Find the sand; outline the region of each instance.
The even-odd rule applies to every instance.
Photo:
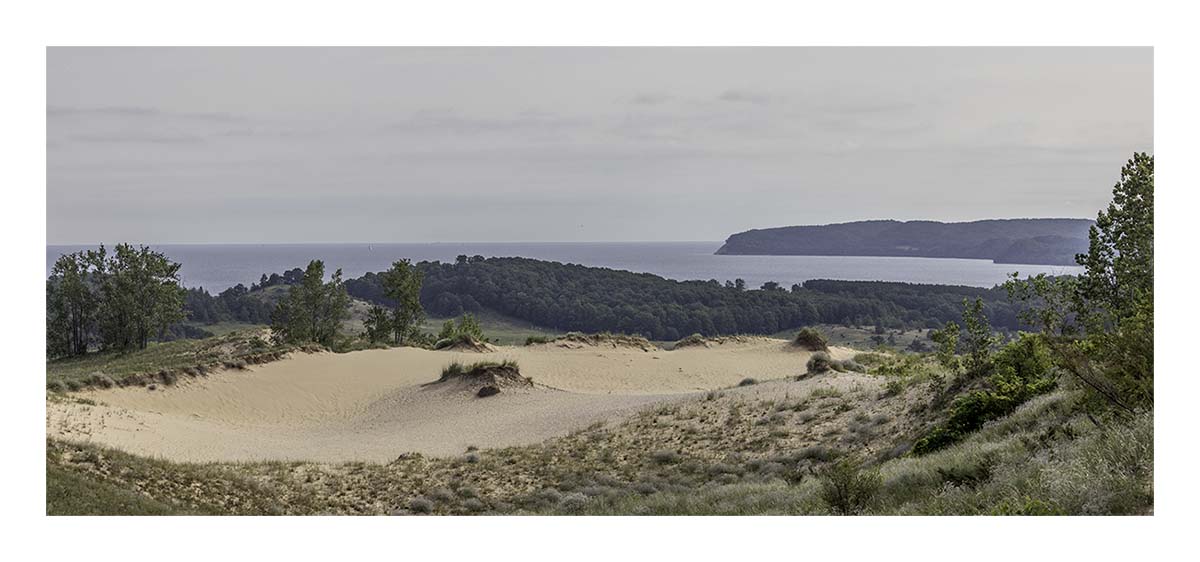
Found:
[[[47,401],[47,434],[58,438],[95,442],[139,454],[182,461],[300,460],[326,462],[359,461],[387,462],[408,451],[437,456],[462,455],[468,447],[491,448],[534,443],[600,422],[611,422],[660,403],[692,399],[709,390],[730,387],[749,376],[761,381],[789,378],[804,372],[810,354],[780,340],[757,338],[746,341],[668,351],[602,346],[561,346],[550,344],[522,347],[501,347],[493,353],[463,353],[404,348],[341,353],[300,354],[246,371],[223,371],[204,378],[184,380],[172,387],[111,389],[78,394],[96,405],[70,401]],[[453,383],[434,384],[447,363],[516,359],[522,374],[535,380],[532,389],[507,389],[498,396],[480,398]],[[833,348],[830,354],[839,359],[853,356],[851,349]]]

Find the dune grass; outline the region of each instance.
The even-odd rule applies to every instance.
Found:
[[[61,358],[46,363],[48,387],[70,389],[93,385],[95,375],[102,375],[118,385],[127,378],[163,372],[174,372],[199,367],[235,366],[258,362],[258,358],[279,355],[294,350],[294,346],[273,344],[253,332],[235,332],[226,335],[196,340],[178,340],[167,342],[152,342],[144,349],[127,352],[98,352],[76,357]]]

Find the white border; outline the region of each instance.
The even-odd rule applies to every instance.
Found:
[[[636,559],[872,558],[969,559],[1144,559],[1193,550],[1182,543],[1189,513],[1196,507],[1194,409],[1197,392],[1193,353],[1195,289],[1190,277],[1197,177],[1192,155],[1197,153],[1195,17],[1178,3],[1012,1],[988,5],[970,2],[630,2],[507,1],[499,2],[238,2],[219,0],[189,3],[161,2],[29,2],[6,6],[3,27],[3,144],[6,165],[2,226],[11,250],[3,278],[5,363],[3,493],[5,552],[13,559],[135,560],[167,557],[180,560],[411,558]],[[1151,518],[585,518],[428,518],[424,519],[278,518],[44,518],[44,428],[42,423],[45,211],[45,45],[179,45],[327,44],[332,45],[973,45],[1151,45],[1155,47],[1156,152],[1164,179],[1158,190],[1159,314],[1156,516]]]

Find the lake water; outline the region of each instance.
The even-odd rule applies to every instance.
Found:
[[[488,257],[522,257],[650,273],[677,280],[745,280],[749,288],[758,288],[763,282],[774,281],[786,287],[811,279],[875,280],[988,287],[1004,282],[1008,274],[1017,270],[1022,276],[1040,273],[1057,274],[1081,274],[1081,267],[998,264],[986,260],[890,257],[800,256],[745,256],[713,255],[722,242],[646,242],[642,243],[433,243],[411,244],[300,244],[278,245],[157,245],[153,246],[181,264],[181,276],[186,287],[203,287],[215,293],[242,282],[245,286],[258,281],[261,275],[305,266],[311,259],[324,259],[328,272],[341,267],[346,278],[357,277],[367,272],[385,270],[396,259],[453,261],[458,254],[481,255]],[[87,248],[75,246],[47,246],[47,273],[59,255]]]

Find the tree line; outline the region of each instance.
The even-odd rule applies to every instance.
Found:
[[[867,282],[810,281],[787,290],[771,283],[762,290],[746,290],[744,282],[676,281],[649,274],[521,258],[489,258],[460,256],[454,263],[422,262],[415,265],[425,273],[420,302],[434,315],[451,317],[487,309],[559,331],[608,332],[639,334],[656,340],[675,340],[694,333],[710,336],[738,334],[768,334],[812,324],[878,325],[893,328],[930,328],[959,317],[959,305],[964,297],[980,297],[999,329],[1015,329],[1020,325],[1016,312],[1002,289]],[[377,275],[370,273],[346,283],[350,295],[374,303],[390,303]]]
[[[93,349],[126,351],[146,347],[149,341],[163,335],[170,326],[186,317],[183,308],[186,292],[179,284],[179,264],[145,246],[134,247],[127,244],[118,244],[110,254],[102,244],[97,250],[89,250],[61,256],[53,266],[47,284],[47,354],[52,357],[84,354]]]

